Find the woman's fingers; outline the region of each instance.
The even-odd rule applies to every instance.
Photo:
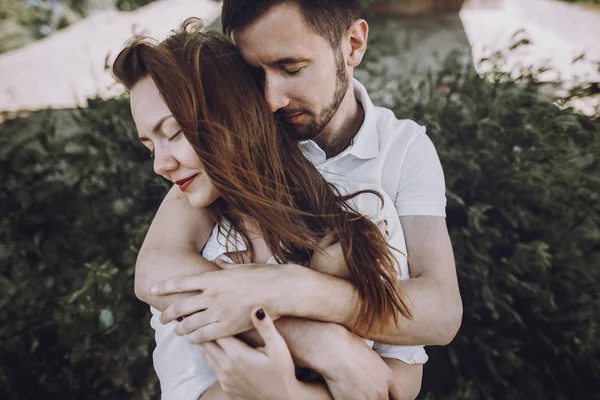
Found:
[[[383,237],[387,240],[389,240],[389,236],[388,225],[386,220],[382,220],[377,223],[377,227],[380,231]]]
[[[337,241],[335,233],[331,231],[323,237],[320,241],[318,247],[323,250],[335,243]]]
[[[261,308],[254,309],[251,316],[253,325],[263,339],[267,353],[283,350],[289,352],[286,344],[284,340],[277,330],[272,319],[265,309],[261,307]]]
[[[222,362],[225,355],[223,351],[216,343],[211,341],[196,345],[205,361],[206,361],[209,367],[216,373],[222,369]]]

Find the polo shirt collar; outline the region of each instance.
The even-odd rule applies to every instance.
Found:
[[[374,106],[364,86],[357,80],[353,78],[354,91],[357,101],[361,103],[365,114],[363,123],[355,136],[349,149],[349,153],[360,159],[371,159],[376,158],[379,154],[379,137],[377,129],[377,124]]]

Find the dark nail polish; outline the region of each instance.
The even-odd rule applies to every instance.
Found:
[[[256,311],[256,316],[259,320],[263,320],[265,317],[265,313],[263,309],[262,308]]]
[[[385,225],[388,226],[388,224],[387,220],[384,220]]]
[[[386,229],[386,236],[389,237],[389,233]]]

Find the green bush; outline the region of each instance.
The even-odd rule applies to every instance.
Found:
[[[571,3],[577,3],[592,4],[596,4],[600,5],[600,0],[561,0],[563,1]]]
[[[119,399],[146,398],[155,393],[156,382],[151,365],[152,333],[148,328],[148,308],[135,298],[132,291],[132,281],[137,250],[166,187],[153,173],[147,152],[136,143],[127,100],[114,100],[106,102],[92,101],[88,109],[71,112],[43,112],[24,120],[8,121],[2,128],[0,162],[0,202],[2,210],[0,229],[0,291],[9,295],[0,300],[0,399],[31,399],[52,398],[73,399],[96,398]]]
[[[412,118],[427,126],[444,165],[448,190],[448,220],[455,251],[465,309],[463,327],[449,347],[430,348],[422,399],[589,399],[600,393],[600,346],[597,339],[600,320],[600,123],[538,98],[535,73],[512,82],[506,74],[494,73],[490,83],[452,63],[443,73],[418,85],[405,82],[382,92],[371,82],[372,97],[393,109],[400,118]],[[151,364],[152,334],[148,325],[148,309],[133,297],[133,271],[137,249],[167,185],[152,174],[149,156],[137,142],[126,100],[92,101],[88,109],[69,112],[43,112],[24,119],[7,121],[0,129],[0,207],[0,292],[9,294],[0,298],[0,399],[65,398],[156,399],[158,390]]]
[[[430,349],[431,360],[426,364],[423,399],[553,399],[600,398],[600,346],[598,342],[600,323],[600,122],[557,107],[539,97],[538,71],[531,71],[515,80],[497,70],[489,75],[490,82],[482,80],[470,69],[462,68],[457,58],[450,60],[442,73],[417,85],[400,83],[391,98],[381,97],[398,117],[415,119],[425,125],[438,150],[445,171],[448,197],[447,218],[454,248],[464,306],[463,326],[451,346]],[[590,84],[572,91],[581,95],[597,93],[597,84]],[[371,86],[371,93],[390,94],[389,83],[386,92]]]

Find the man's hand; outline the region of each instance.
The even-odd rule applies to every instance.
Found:
[[[283,265],[257,265],[251,264],[233,269],[210,272],[200,275],[187,276],[169,279],[158,284],[152,292],[157,295],[164,295],[187,292],[200,292],[169,307],[161,314],[161,322],[165,324],[171,321],[185,317],[177,326],[176,333],[180,335],[188,334],[189,341],[197,344],[239,334],[252,329],[252,323],[249,317],[251,310],[261,305],[273,310],[273,318],[280,318],[276,307],[271,307],[279,295],[278,277],[281,276]]]

